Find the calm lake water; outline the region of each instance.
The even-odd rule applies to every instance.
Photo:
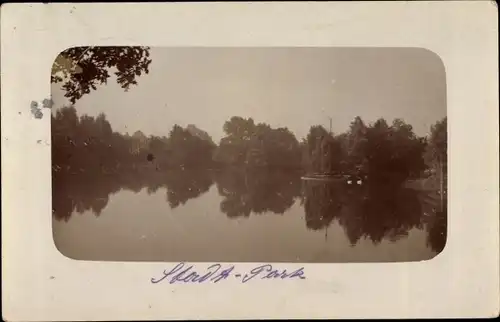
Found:
[[[64,255],[74,259],[110,261],[267,262],[384,262],[429,260],[443,249],[446,239],[446,204],[441,204],[437,191],[422,191],[406,188],[369,184],[354,186],[343,183],[326,183],[300,180],[300,174],[271,171],[263,172],[190,170],[171,172],[146,170],[120,174],[74,174],[56,175],[53,182],[53,235],[56,246]]]

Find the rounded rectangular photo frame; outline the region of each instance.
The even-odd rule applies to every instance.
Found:
[[[436,54],[424,48],[395,47],[95,47],[73,47],[63,51],[54,61],[51,92],[52,203],[54,243],[64,256],[77,260],[177,262],[251,262],[318,263],[408,262],[430,260],[444,250],[447,234],[447,147],[446,76],[444,64]],[[69,59],[75,68],[73,72],[65,64]]]
[[[177,4],[5,4],[1,7],[2,203],[2,294],[3,318],[8,321],[45,321],[252,318],[345,318],[494,317],[499,313],[498,90],[497,8],[493,2],[457,2],[251,3]],[[54,71],[54,62],[67,67],[68,61],[56,59],[65,49],[83,47],[100,47],[201,48],[328,48],[420,48],[437,55],[444,66],[446,81],[445,111],[448,140],[447,150],[448,160],[446,243],[443,251],[431,259],[424,256],[410,261],[341,261],[271,260],[255,240],[249,239],[247,247],[255,249],[251,258],[219,256],[210,260],[181,242],[173,249],[192,257],[177,256],[168,262],[159,261],[151,250],[153,245],[109,259],[95,257],[100,242],[102,255],[120,245],[121,232],[109,225],[106,239],[84,224],[74,231],[59,227],[66,237],[66,243],[55,240],[53,187],[65,187],[60,191],[70,191],[75,210],[88,208],[85,197],[74,195],[69,186],[54,182],[53,103],[57,104],[50,78]],[[237,194],[241,177],[238,173],[220,177],[221,189],[241,199],[249,193]],[[122,211],[147,216],[158,210],[138,211],[129,205],[143,202],[124,193]],[[285,192],[279,184],[266,182],[256,186],[255,193]],[[220,199],[208,206],[205,202],[181,214],[196,216],[201,210],[220,209]],[[153,117],[145,111],[146,100],[135,112],[134,122]],[[83,175],[88,180],[86,194],[97,192],[96,179]],[[140,239],[142,229],[132,222],[127,231]],[[299,125],[282,124],[270,118],[271,129],[287,126],[294,131]],[[87,253],[79,235],[94,243],[93,252]],[[288,69],[286,77],[302,84],[303,80]],[[305,119],[309,110],[298,114],[307,125],[317,124]],[[222,246],[207,241],[206,252]],[[235,86],[231,89],[240,96],[249,92]],[[282,74],[268,70],[266,81]],[[419,119],[437,111],[430,111],[410,116]],[[250,187],[259,175],[245,176]],[[187,74],[180,76],[179,82],[191,82]],[[242,245],[231,243],[238,250],[233,254],[242,254]],[[381,88],[385,79],[381,78],[372,88]],[[205,122],[210,123],[216,112],[208,113]],[[302,65],[317,63],[314,59],[304,59]],[[114,106],[110,111],[126,108],[125,103]],[[217,119],[219,131],[226,119]],[[155,245],[165,247],[164,240],[158,239]],[[166,110],[173,118],[182,114]],[[250,236],[258,234],[258,230],[244,232]],[[267,115],[283,113],[267,109]],[[390,69],[385,76],[396,73],[397,69]],[[248,73],[256,73],[257,68],[248,68]],[[107,207],[121,205],[114,200]],[[366,86],[365,95],[373,95]],[[99,210],[99,203],[89,208]],[[339,85],[340,79],[329,79]],[[135,96],[131,87],[129,99]],[[282,231],[283,236],[294,231]]]

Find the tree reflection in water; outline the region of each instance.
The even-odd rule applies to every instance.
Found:
[[[270,170],[266,171],[262,171],[235,169],[228,171],[221,171],[216,173],[215,180],[219,194],[223,197],[220,206],[220,210],[230,218],[243,217],[249,217],[251,213],[258,214],[269,212],[277,214],[283,214],[293,205],[295,200],[300,194],[300,175],[294,172],[274,171]]]
[[[208,170],[200,169],[191,169],[188,171],[172,171],[164,175],[164,184],[167,189],[167,200],[171,208],[174,209],[181,205],[184,205],[188,200],[197,198],[201,195],[209,190],[213,183],[212,175]]]
[[[122,186],[116,179],[105,175],[101,175],[98,181],[91,175],[87,175],[84,173],[71,174],[67,173],[63,174],[55,174],[54,172],[52,182],[53,198],[52,205],[54,217],[58,220],[68,221],[74,212],[81,214],[87,211],[91,211],[97,216],[99,216],[108,203],[110,195],[121,190]]]
[[[160,172],[149,169],[141,170],[130,170],[125,172],[107,174],[94,172],[68,173],[53,173],[53,211],[55,219],[68,221],[73,212],[82,213],[90,210],[98,217],[109,201],[109,196],[122,190],[126,190],[138,193],[145,188],[148,194],[156,193],[161,188],[166,189],[166,200],[172,209],[184,204],[189,200],[196,198],[208,190],[213,183],[210,172],[206,170],[174,171],[168,171]]]
[[[394,242],[403,237],[407,236],[410,230],[414,228],[421,229],[425,227],[428,232],[428,244],[434,251],[439,252],[444,246],[446,238],[446,209],[436,213],[438,202],[431,192],[421,191],[387,183],[375,183],[359,186],[348,186],[343,183],[305,181],[303,192],[303,203],[305,212],[306,226],[312,230],[319,230],[327,228],[336,219],[342,227],[352,246],[356,245],[362,238],[368,239],[374,244],[378,244],[384,239]]]
[[[330,183],[318,181],[301,181],[300,174],[294,172],[245,170],[241,169],[226,169],[222,171],[197,170],[158,171],[147,169],[108,174],[98,173],[53,173],[53,211],[55,219],[68,221],[72,214],[90,211],[99,216],[109,201],[109,196],[122,190],[128,190],[137,193],[145,188],[148,194],[157,193],[160,188],[166,189],[166,200],[172,209],[178,207],[208,191],[214,182],[221,197],[220,211],[229,218],[246,217],[265,213],[284,214],[291,208],[296,200],[300,199],[305,215],[305,227],[314,231],[325,229],[335,220],[342,226],[352,246],[362,239],[367,239],[376,245],[385,239],[395,241],[407,235],[412,228],[425,229],[427,233],[427,245],[434,251],[438,253],[443,249],[446,241],[447,210],[445,201],[441,207],[438,193],[406,188],[396,185],[372,183],[360,186],[348,186],[344,183]]]
[[[442,202],[438,200],[440,195],[432,194],[422,194],[421,199],[424,206],[423,217],[423,221],[426,227],[427,233],[427,244],[434,252],[439,253],[444,249],[447,237],[447,199],[445,198]]]
[[[384,238],[394,242],[407,235],[412,228],[422,228],[421,223],[421,206],[415,190],[404,188],[398,185],[384,184],[370,184],[352,194],[347,196],[348,203],[343,210],[339,222],[343,227],[349,240],[352,245],[356,244],[362,237],[370,240],[375,244],[379,244]]]
[[[433,249],[434,252],[439,253],[444,249],[446,243],[447,235],[447,221],[446,210],[441,211],[435,213],[437,214],[434,216],[432,221],[427,228],[428,232],[428,237],[427,241],[429,246]]]
[[[339,212],[342,208],[342,202],[341,197],[343,196],[342,185],[319,181],[305,181],[303,184],[303,194],[302,203],[304,207],[306,227],[312,230],[320,230],[328,227],[334,219],[339,217]]]

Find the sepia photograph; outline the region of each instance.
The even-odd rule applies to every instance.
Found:
[[[2,319],[10,322],[184,320],[466,318],[498,316],[500,312],[499,179],[498,5],[489,1],[332,1],[326,2],[10,3],[0,6],[1,38]]]
[[[439,56],[425,48],[343,47],[71,47],[58,55],[51,69],[52,233],[57,250],[70,259],[93,261],[284,262],[311,263],[400,262],[431,260],[445,248],[447,237],[447,102],[445,67]]]

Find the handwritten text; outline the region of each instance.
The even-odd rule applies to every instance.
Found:
[[[193,265],[187,265],[184,263],[179,263],[171,269],[164,270],[162,276],[155,278],[151,278],[151,282],[154,284],[162,282],[171,284],[180,283],[217,283],[223,280],[235,279],[243,283],[256,279],[306,279],[305,275],[304,268],[302,267],[289,272],[287,269],[276,269],[270,264],[259,265],[248,271],[238,272],[233,264],[224,267],[220,264],[212,264],[202,271],[197,271]]]

